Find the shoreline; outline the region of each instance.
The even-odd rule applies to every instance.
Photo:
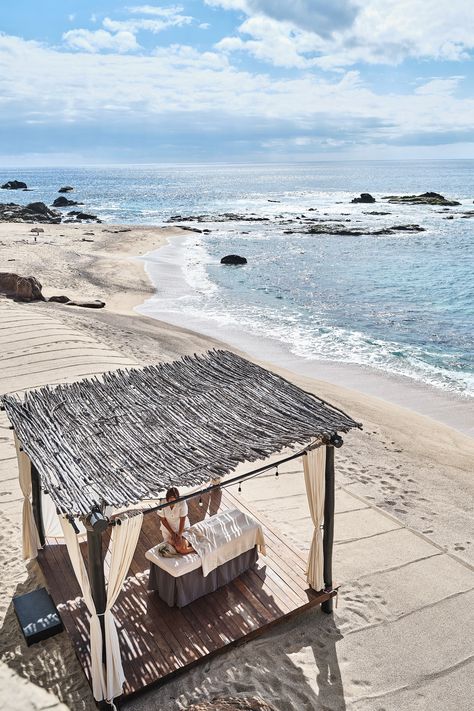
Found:
[[[454,429],[474,439],[474,412],[471,399],[453,392],[448,392],[412,378],[363,365],[306,358],[294,354],[288,345],[279,340],[253,334],[234,326],[222,327],[210,319],[189,316],[157,307],[159,303],[186,297],[192,290],[183,277],[181,267],[176,257],[179,252],[179,245],[190,234],[166,235],[167,242],[138,258],[144,262],[145,271],[154,287],[154,294],[143,303],[134,307],[134,311],[143,316],[200,334],[205,337],[219,340],[249,357],[291,372],[377,398],[390,405],[399,406]],[[166,299],[162,299],[158,294],[160,287],[166,294]]]
[[[338,406],[364,425],[344,436],[345,446],[336,450],[337,483],[334,558],[335,580],[341,584],[340,604],[333,616],[309,613],[215,659],[123,705],[129,711],[137,711],[156,706],[181,711],[193,702],[246,691],[274,702],[280,711],[324,705],[328,708],[375,711],[382,697],[395,696],[390,708],[407,709],[454,704],[463,709],[469,696],[469,637],[474,557],[472,522],[474,439],[411,410],[343,385],[309,377],[262,360],[268,355],[261,347],[254,359],[308,391]],[[4,319],[18,334],[5,329],[3,343],[15,342],[2,365],[4,389],[38,386],[39,382],[68,382],[118,367],[128,368],[169,360],[225,344],[193,331],[138,314],[134,308],[155,293],[141,255],[182,232],[177,228],[135,228],[108,225],[54,226],[34,243],[27,225],[0,225],[0,241],[7,268],[41,278],[45,294],[59,293],[105,299],[106,307],[98,311],[44,302],[22,304],[0,299]],[[13,446],[4,416],[4,435],[0,444],[0,486],[6,523],[1,537],[5,572],[1,610],[3,641],[0,651],[0,686],[4,694],[18,688],[23,709],[50,708],[92,711],[95,704],[68,637],[61,634],[30,650],[22,641],[11,603],[12,596],[45,584],[37,564],[22,561],[20,527],[22,501]],[[286,464],[277,480],[272,471],[246,482],[241,495],[298,547],[308,551],[313,533],[300,461]],[[95,242],[82,242],[85,231]]]

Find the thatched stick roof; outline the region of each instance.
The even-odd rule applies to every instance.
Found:
[[[305,392],[286,380],[230,352],[215,350],[201,355],[143,368],[113,371],[91,379],[30,391],[22,398],[10,395],[3,397],[4,407],[22,445],[39,472],[43,489],[48,491],[60,512],[78,515],[88,513],[94,505],[106,503],[116,508],[156,498],[171,485],[194,486],[206,482],[212,477],[227,475],[240,463],[265,458],[291,445],[303,445],[312,440],[360,426],[346,414]]]

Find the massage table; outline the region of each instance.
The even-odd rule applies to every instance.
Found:
[[[160,544],[149,550],[145,554],[150,563],[148,590],[157,592],[160,598],[170,606],[182,607],[228,583],[256,564],[259,550],[264,554],[264,537],[260,523],[247,514],[237,509],[230,509],[210,517],[190,527],[183,534],[197,552],[182,556],[166,557],[159,554]]]

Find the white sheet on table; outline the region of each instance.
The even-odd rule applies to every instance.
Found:
[[[265,541],[261,525],[249,515],[238,509],[232,509],[220,513],[195,524],[184,532],[183,536],[189,541],[201,560],[203,575],[206,576],[217,567],[252,549],[257,545],[261,553],[265,554]]]

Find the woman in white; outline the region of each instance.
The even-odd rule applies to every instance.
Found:
[[[175,487],[171,487],[166,494],[166,502],[171,505],[159,510],[159,515],[162,533],[164,541],[171,544],[179,553],[184,554],[192,552],[192,548],[188,542],[182,535],[185,529],[189,526],[188,511],[188,507],[185,501],[174,503],[179,497],[179,490]]]

